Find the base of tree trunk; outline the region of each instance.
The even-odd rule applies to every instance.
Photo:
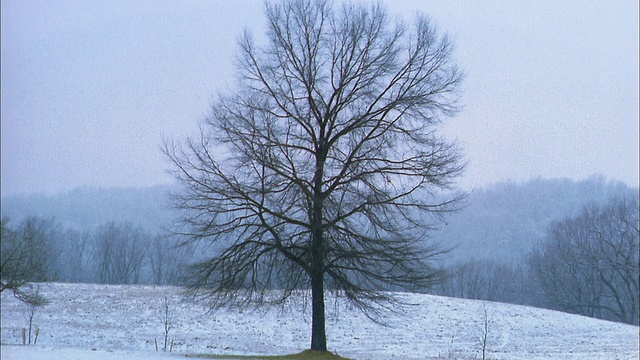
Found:
[[[311,350],[306,350],[298,354],[296,354],[296,358],[312,360],[349,360],[340,356],[329,351]]]

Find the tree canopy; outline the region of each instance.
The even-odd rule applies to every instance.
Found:
[[[436,213],[450,210],[460,197],[456,192],[444,199],[464,165],[457,147],[436,134],[439,124],[458,110],[458,92],[462,74],[452,60],[452,41],[446,36],[439,36],[427,17],[419,14],[411,26],[401,21],[392,21],[383,6],[345,3],[338,7],[327,1],[295,0],[266,4],[267,43],[258,45],[247,31],[239,40],[236,88],[220,95],[212,106],[212,112],[201,127],[200,136],[181,144],[165,141],[165,152],[174,164],[174,174],[185,187],[175,200],[184,211],[182,232],[193,241],[205,240],[216,253],[193,268],[191,285],[196,294],[211,297],[216,305],[263,299],[265,289],[279,288],[284,299],[295,289],[311,289],[312,315],[311,350],[326,350],[324,290],[338,291],[367,313],[385,301],[392,300],[382,289],[407,290],[426,289],[443,274],[428,261],[443,250],[427,237]]]

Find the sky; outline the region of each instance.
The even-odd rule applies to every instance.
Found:
[[[1,5],[1,196],[38,193],[55,194],[81,187],[138,187],[171,183],[170,164],[160,149],[164,138],[178,140],[196,134],[216,95],[233,85],[233,64],[238,36],[247,28],[259,37],[265,29],[262,1],[2,0]],[[462,93],[463,112],[443,123],[442,135],[457,142],[464,152],[468,165],[458,184],[468,189],[503,181],[524,181],[535,178],[568,178],[578,180],[597,174],[637,187],[639,182],[638,117],[638,1],[456,1],[384,0],[393,16],[410,21],[418,10],[430,16],[441,34],[447,32],[456,42],[455,60],[466,74]]]

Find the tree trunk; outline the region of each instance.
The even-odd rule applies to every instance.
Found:
[[[311,251],[312,255],[310,274],[312,297],[312,323],[311,350],[327,351],[326,343],[325,320],[324,287],[324,264],[323,260],[324,252],[323,236],[320,227],[321,216],[317,215],[321,213],[321,207],[317,205],[319,200],[314,207],[314,218],[316,226],[314,226],[312,241],[312,247]]]
[[[324,288],[322,272],[315,272],[311,277],[312,303],[312,323],[311,346],[311,350],[327,351],[326,341],[325,320]]]
[[[311,252],[311,267],[310,272],[312,296],[312,323],[311,350],[326,351],[325,311],[324,296],[324,244],[322,224],[323,220],[323,210],[324,200],[322,192],[322,183],[326,153],[323,140],[321,138],[316,160],[316,170],[313,181],[314,185],[311,218],[311,233],[312,237]]]

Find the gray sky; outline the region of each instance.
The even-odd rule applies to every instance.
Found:
[[[196,133],[198,124],[207,113],[214,95],[233,82],[232,67],[236,38],[246,26],[258,36],[264,29],[262,1],[95,1],[3,0],[1,4],[1,190],[3,196],[24,193],[57,193],[81,186],[110,187],[143,186],[172,182],[165,170],[170,166],[159,149],[164,136],[177,139]],[[447,31],[455,40],[457,49],[454,57],[467,74],[463,89],[464,112],[444,124],[443,133],[463,146],[469,165],[459,184],[467,188],[508,180],[525,180],[537,177],[567,177],[579,180],[598,173],[638,187],[638,1],[388,1],[391,14],[410,20],[417,9],[431,16],[441,32]]]

